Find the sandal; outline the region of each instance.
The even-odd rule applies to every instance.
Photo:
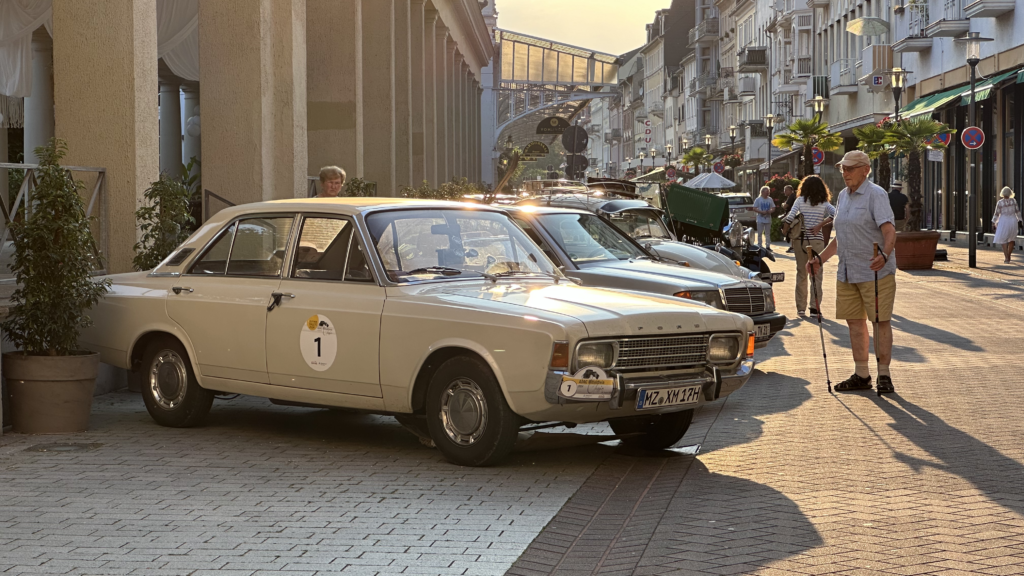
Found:
[[[854,373],[850,378],[836,385],[834,389],[841,392],[845,391],[868,390],[872,388],[870,376],[866,377],[861,377]]]
[[[886,393],[896,393],[890,376],[882,375],[878,377],[876,384],[876,390],[879,395]]]

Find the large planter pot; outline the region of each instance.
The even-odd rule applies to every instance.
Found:
[[[30,434],[57,434],[87,431],[95,385],[99,367],[99,354],[91,353],[69,356],[43,356],[27,355],[19,352],[4,354],[2,364],[3,372],[9,387],[12,423],[14,432]]]
[[[937,245],[940,235],[939,231],[923,231],[919,232],[897,232],[895,250],[898,268],[902,270],[911,270],[932,269]]]

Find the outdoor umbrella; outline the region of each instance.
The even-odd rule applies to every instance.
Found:
[[[879,36],[890,32],[890,25],[886,20],[876,17],[861,17],[848,22],[846,26],[846,31],[852,34],[862,36]]]
[[[689,182],[687,186],[694,189],[726,189],[733,188],[736,184],[732,181],[714,172],[699,175]]]

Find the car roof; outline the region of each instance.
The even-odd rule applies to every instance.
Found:
[[[455,209],[465,209],[498,211],[497,209],[481,203],[389,197],[337,197],[335,198],[302,198],[274,200],[233,206],[218,212],[211,220],[227,220],[244,214],[287,211],[304,212],[327,212],[348,215],[371,212],[377,210],[390,208]]]
[[[588,210],[573,208],[556,207],[543,205],[515,205],[511,206],[501,206],[500,210],[512,213],[543,214],[573,213],[582,214],[593,214]]]

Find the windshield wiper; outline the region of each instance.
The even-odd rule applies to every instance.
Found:
[[[450,267],[440,266],[429,266],[403,272],[407,275],[412,275],[422,273],[431,273],[444,276],[458,276],[464,273],[478,274],[489,280],[494,281],[496,280],[496,276],[485,272],[481,272],[470,270],[464,270]]]
[[[553,279],[557,285],[562,277],[556,274],[539,271],[511,270],[507,270],[495,274],[494,277],[506,277],[518,275],[544,276]]]

